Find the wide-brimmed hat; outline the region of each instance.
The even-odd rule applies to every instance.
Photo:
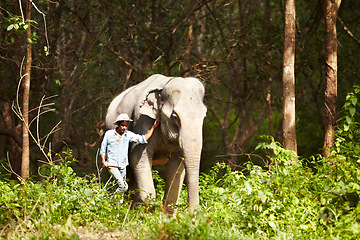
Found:
[[[133,121],[133,120],[129,118],[129,116],[125,113],[121,113],[123,114],[120,114],[114,122],[116,124],[118,122],[125,121],[129,121],[129,122]]]

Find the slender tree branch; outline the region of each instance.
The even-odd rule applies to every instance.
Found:
[[[342,26],[345,31],[350,37],[353,40],[360,46],[360,39],[359,39],[356,37],[354,35],[345,24],[339,16],[337,16],[337,19]]]

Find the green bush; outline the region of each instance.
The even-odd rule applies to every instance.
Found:
[[[69,150],[63,159],[59,154],[58,156],[60,161],[59,165],[52,162],[44,166],[40,173],[45,174],[43,181],[26,181],[21,184],[15,184],[4,181],[0,182],[0,188],[1,196],[0,203],[2,207],[0,209],[0,222],[2,229],[2,234],[9,235],[26,234],[30,232],[42,232],[45,234],[53,235],[55,226],[65,226],[69,225],[71,221],[80,224],[85,225],[90,223],[97,219],[107,218],[113,215],[113,209],[109,204],[108,199],[101,198],[105,191],[97,181],[99,180],[94,176],[86,178],[81,178],[76,175],[70,166],[73,159]]]
[[[129,201],[119,205],[118,199],[111,196],[103,183],[94,175],[83,178],[76,176],[70,165],[74,160],[70,151],[57,156],[58,164],[52,162],[44,166],[40,172],[43,177],[42,181],[29,180],[20,184],[4,180],[0,181],[0,215],[1,237],[9,239],[79,239],[83,233],[80,229],[86,229],[86,238],[95,239],[107,234],[129,239],[329,239],[360,239],[360,209],[359,205],[360,187],[359,149],[358,98],[360,88],[356,86],[353,93],[350,93],[344,106],[338,128],[336,144],[332,156],[328,158],[317,156],[306,159],[299,158],[292,152],[284,149],[270,137],[265,137],[264,142],[259,144],[257,148],[269,152],[269,165],[260,167],[248,162],[244,171],[232,171],[225,163],[216,163],[209,173],[202,173],[200,177],[200,205],[193,214],[188,211],[187,202],[186,185],[180,196],[177,213],[172,218],[161,213],[161,197],[164,191],[164,180],[154,170],[154,181],[157,187],[158,197],[153,206],[143,206],[131,211]]]

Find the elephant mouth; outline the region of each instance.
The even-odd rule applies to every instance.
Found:
[[[179,130],[176,124],[172,123],[168,121],[163,121],[162,124],[162,129],[164,134],[168,137],[168,141],[173,142],[177,142],[179,137]]]
[[[170,142],[176,142],[178,139],[178,134],[176,133],[174,133],[170,131],[168,131],[168,134]]]

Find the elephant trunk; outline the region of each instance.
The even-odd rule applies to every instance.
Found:
[[[198,130],[192,131],[186,128],[187,136],[180,134],[181,139],[180,140],[180,146],[183,151],[184,157],[186,175],[188,191],[189,210],[192,212],[194,211],[194,206],[199,205],[199,180],[200,162],[202,146],[202,123]],[[189,132],[192,135],[189,138]]]

